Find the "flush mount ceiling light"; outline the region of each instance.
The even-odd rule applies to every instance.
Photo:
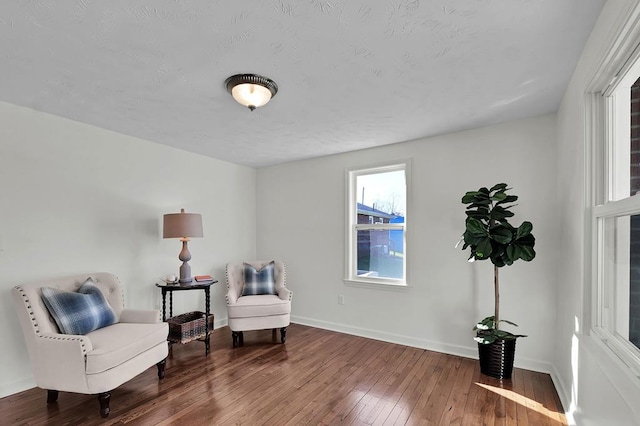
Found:
[[[272,80],[268,78],[253,74],[237,74],[226,79],[225,84],[228,91],[238,103],[247,107],[252,111],[264,105],[269,102],[271,98],[275,96],[278,90],[277,84]]]

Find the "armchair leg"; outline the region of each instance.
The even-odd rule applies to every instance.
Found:
[[[110,411],[109,404],[111,395],[110,392],[99,393],[98,398],[100,405],[100,414],[102,418],[107,418],[109,415]]]
[[[234,348],[238,347],[239,333],[240,332],[232,331],[232,335],[233,347]]]
[[[59,394],[60,393],[56,390],[47,390],[47,403],[54,403],[57,401]]]
[[[287,327],[282,327],[280,330],[281,338],[281,342],[284,344],[286,341],[286,335]]]
[[[156,364],[158,372],[158,377],[159,379],[163,379],[165,376],[165,370],[166,362],[166,358]]]
[[[239,333],[239,345],[242,346],[244,345],[244,338],[243,333],[241,330]]]

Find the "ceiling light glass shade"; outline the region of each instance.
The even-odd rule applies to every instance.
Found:
[[[277,84],[268,78],[252,74],[238,74],[228,78],[225,83],[226,87],[229,92],[237,102],[253,111],[255,108],[260,107],[269,102],[272,97],[276,95],[278,88]]]

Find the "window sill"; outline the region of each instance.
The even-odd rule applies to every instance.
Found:
[[[640,410],[637,406],[637,402],[632,395],[637,395],[640,390],[640,376],[638,376],[635,369],[631,367],[611,349],[607,343],[598,333],[592,331],[592,335],[586,335],[580,336],[580,343],[583,349],[589,353],[600,367],[601,371],[608,379],[610,383],[622,397],[627,406],[633,411],[636,416],[640,416]]]
[[[399,284],[383,282],[371,281],[363,280],[343,279],[345,286],[355,287],[375,289],[387,291],[393,291],[404,292],[408,291],[411,287],[406,284]]]

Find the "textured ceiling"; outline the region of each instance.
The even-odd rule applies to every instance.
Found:
[[[569,78],[605,0],[269,0],[257,1],[117,0],[113,1],[67,0],[2,0],[0,4],[0,100],[212,157],[254,167],[389,144],[556,111]],[[252,112],[233,101],[223,85],[228,76],[242,72],[262,74],[276,81],[281,90],[269,104]]]

